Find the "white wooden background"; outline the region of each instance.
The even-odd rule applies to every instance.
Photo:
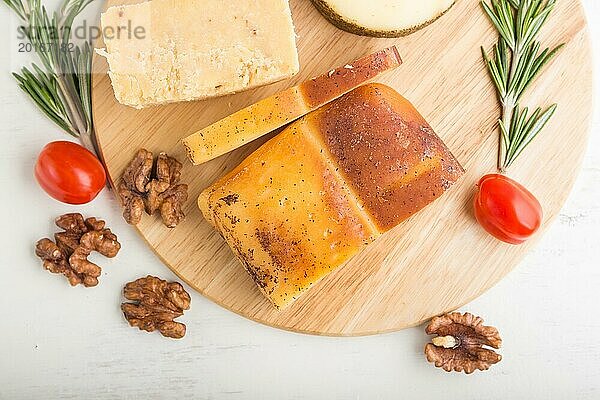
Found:
[[[48,142],[66,137],[39,114],[17,88],[9,73],[24,60],[17,56],[13,17],[0,4],[0,34],[10,40],[0,40],[0,200],[2,218],[0,264],[0,399],[153,399],[174,398],[219,399],[487,399],[600,399],[600,314],[597,307],[600,278],[600,99],[597,95],[594,130],[582,173],[563,212],[541,243],[514,272],[493,289],[463,309],[482,316],[499,329],[504,340],[503,361],[489,371],[469,376],[445,373],[426,363],[422,351],[427,339],[422,327],[374,337],[352,338],[326,338],[294,334],[259,325],[224,310],[199,295],[192,293],[192,308],[181,320],[188,325],[188,335],[179,342],[129,328],[119,310],[123,283],[146,274],[175,278],[121,219],[118,207],[108,190],[86,207],[65,206],[46,197],[33,179],[33,163],[41,147]],[[44,272],[33,254],[34,241],[53,232],[52,217],[75,210],[106,218],[124,246],[116,260],[97,259],[104,268],[100,286],[92,289],[68,287],[64,278]],[[600,1],[585,0],[596,54],[600,54]],[[99,8],[88,10],[92,20]],[[596,63],[596,76],[600,76],[600,63]]]

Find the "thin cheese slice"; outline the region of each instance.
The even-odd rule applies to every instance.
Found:
[[[108,59],[109,73],[117,100],[123,104],[138,108],[159,104],[200,99],[232,93],[274,82],[294,75],[299,69],[294,30],[288,0],[153,0],[137,4],[111,7],[101,16],[102,31],[106,48],[97,51]]]
[[[382,73],[399,66],[402,62],[396,47],[391,47],[369,55],[291,88],[264,99],[225,118],[184,139],[183,143],[187,150],[190,161],[196,165],[203,163],[233,150],[283,126],[336,99],[359,86],[373,79]]]

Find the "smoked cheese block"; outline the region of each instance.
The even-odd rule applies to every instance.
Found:
[[[379,236],[396,226],[444,194],[464,173],[463,168],[416,109],[392,88],[379,84],[368,84],[357,89],[296,121],[253,153],[238,166],[200,194],[199,206],[206,219],[219,231],[264,295],[279,309],[284,308],[331,271],[339,267]]]

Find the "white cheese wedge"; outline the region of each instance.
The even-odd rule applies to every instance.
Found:
[[[341,29],[360,35],[379,37],[398,37],[410,34],[434,22],[453,6],[456,0],[326,0],[312,0],[313,3],[328,20]]]
[[[120,103],[137,108],[174,102],[195,100],[228,94],[278,81],[298,73],[299,66],[294,29],[288,0],[153,0],[139,4],[110,7],[101,17],[101,21],[105,47],[96,51],[108,59],[109,73],[116,97]]]

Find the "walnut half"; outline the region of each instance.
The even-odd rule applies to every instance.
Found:
[[[133,302],[122,303],[121,308],[130,325],[149,332],[157,330],[164,336],[178,339],[183,337],[186,332],[186,326],[173,320],[183,315],[183,311],[190,309],[191,298],[182,285],[176,282],[169,282],[153,276],[148,276],[126,284],[124,291],[125,298]]]
[[[128,224],[136,225],[140,222],[144,210],[149,216],[159,212],[166,227],[173,228],[179,224],[184,218],[182,207],[187,200],[188,185],[180,183],[182,164],[162,151],[158,156],[155,162],[152,153],[144,149],[140,149],[127,167],[117,187],[117,191],[124,209],[123,216]]]
[[[43,260],[43,267],[50,272],[63,274],[72,286],[82,284],[87,287],[96,286],[102,269],[97,265],[87,260],[88,255],[95,251],[109,258],[115,257],[119,251],[121,246],[117,240],[117,236],[105,227],[105,222],[92,217],[84,220],[83,216],[77,212],[59,216],[54,223],[64,231],[54,234],[55,242],[45,237],[36,243],[36,255]]]
[[[471,314],[450,313],[432,319],[426,329],[427,334],[437,336],[432,339],[432,343],[428,343],[425,348],[425,353],[428,361],[448,372],[454,371],[469,374],[477,370],[487,370],[492,365],[501,361],[502,357],[494,351],[483,346],[488,346],[496,349],[500,348],[502,341],[496,328],[483,325],[484,320]]]

